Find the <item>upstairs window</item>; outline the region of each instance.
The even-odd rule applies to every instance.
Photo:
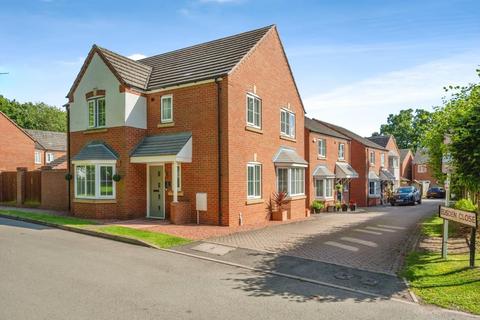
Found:
[[[343,143],[339,143],[338,148],[338,159],[340,160],[344,160],[345,158],[345,144]]]
[[[52,163],[50,162],[54,161],[54,153],[48,152],[46,154],[46,163]]]
[[[172,95],[161,96],[161,121],[162,123],[166,123],[173,122],[173,99]]]
[[[369,161],[371,166],[374,166],[375,164],[375,153],[374,151],[370,151],[370,156]]]
[[[43,163],[41,161],[41,152],[39,151],[35,151],[34,157],[35,161],[35,164],[39,164]]]
[[[385,154],[383,153],[381,153],[381,167],[385,167]]]
[[[88,102],[89,121],[88,124],[89,127],[92,128],[104,127],[106,124],[105,101],[105,97],[100,97],[102,98],[89,99]]]
[[[253,127],[261,129],[261,114],[262,110],[261,100],[257,97],[251,94],[247,94],[247,125]]]
[[[418,165],[417,170],[418,173],[426,173],[427,171],[427,166],[423,164],[419,164],[421,165]]]
[[[318,139],[318,156],[324,158],[326,157],[326,140],[324,139]]]
[[[281,111],[281,135],[283,135],[291,138],[295,138],[295,115],[293,112],[283,109]]]

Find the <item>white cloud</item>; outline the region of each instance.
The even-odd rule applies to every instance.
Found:
[[[139,60],[147,57],[145,56],[147,55],[144,55],[140,53],[137,53],[130,55],[127,57],[133,60]]]
[[[309,116],[344,126],[362,135],[369,135],[373,132],[379,130],[380,124],[384,123],[390,113],[396,113],[403,108],[427,108],[441,104],[441,99],[445,94],[443,87],[450,85],[462,85],[479,81],[476,71],[480,62],[480,52],[470,52],[400,70],[383,74],[354,83],[339,87],[327,92],[314,95],[305,98],[304,103]]]

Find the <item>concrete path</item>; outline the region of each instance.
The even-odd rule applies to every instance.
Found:
[[[316,215],[314,219],[285,225],[274,226],[269,228],[232,234],[227,236],[209,239],[209,241],[230,246],[303,258],[390,274],[395,274],[401,265],[408,243],[420,220],[433,214],[437,209],[440,202],[435,200],[426,200],[422,205],[412,206],[380,207],[372,208],[371,212],[354,214],[333,213]]]
[[[304,319],[414,319],[472,319],[470,316],[440,309],[382,299],[373,299],[364,295],[312,284],[179,255],[97,238],[12,220],[0,219],[0,319],[180,319],[292,319],[300,317]]]

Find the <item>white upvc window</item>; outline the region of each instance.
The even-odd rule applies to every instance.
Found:
[[[277,192],[286,192],[289,196],[293,196],[304,195],[305,183],[305,169],[302,167],[291,167],[287,168],[277,168]]]
[[[88,122],[88,127],[93,128],[105,127],[106,123],[106,117],[105,100],[104,96],[99,98],[94,98],[87,100],[88,106],[88,115],[89,113]]]
[[[328,199],[333,198],[333,187],[334,179],[332,178],[329,178],[325,179],[316,179],[314,180],[315,186],[315,194],[316,198],[323,199]]]
[[[376,197],[380,196],[381,190],[380,181],[376,180],[369,180],[369,196],[372,197]]]
[[[252,94],[247,94],[247,103],[246,107],[247,121],[247,125],[251,127],[254,127],[260,129],[261,125],[262,103],[260,98]]]
[[[427,171],[427,165],[423,164],[421,164],[417,166],[417,172],[420,173],[426,173]]]
[[[380,161],[381,159],[381,167],[385,167],[385,154],[383,153],[381,153],[380,158],[381,156]]]
[[[370,151],[369,157],[370,155],[369,161],[371,166],[374,166],[375,164],[375,153],[374,151]]]
[[[319,157],[324,158],[326,157],[326,139],[319,139],[317,140],[318,146],[318,155]]]
[[[47,152],[46,155],[46,162],[47,164],[52,162],[53,160],[54,162],[54,153],[50,152]]]
[[[261,198],[261,183],[262,179],[261,174],[262,176],[261,164],[257,163],[248,163],[247,166],[247,198],[252,199],[257,199]]]
[[[161,123],[166,123],[173,122],[173,96],[171,95],[166,95],[161,97]]]
[[[182,175],[181,164],[179,163],[176,168],[177,172],[177,191],[181,191],[182,189],[182,182],[181,184],[182,180],[181,177]]]
[[[345,144],[343,143],[339,143],[338,148],[338,159],[340,160],[344,160],[345,158]]]
[[[281,127],[281,135],[287,136],[291,138],[295,138],[295,115],[294,113],[290,111],[285,109],[281,109],[281,117],[280,121]]]
[[[41,152],[39,151],[35,151],[34,156],[34,160],[35,164],[40,164],[42,163],[41,156]]]
[[[115,164],[106,164],[98,163],[96,164],[90,163],[80,164],[75,165],[75,197],[78,198],[101,199],[115,199],[115,183],[113,180],[113,176],[115,173]]]

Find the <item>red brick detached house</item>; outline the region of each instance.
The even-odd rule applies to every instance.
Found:
[[[319,121],[305,117],[305,153],[309,166],[306,171],[306,184],[307,204],[311,205],[314,200],[320,200],[327,206],[335,205],[336,202],[349,204],[350,198],[349,192],[351,179],[358,179],[358,173],[351,167],[351,138],[348,137],[332,129]]]
[[[55,169],[66,169],[66,133],[24,129],[20,127],[12,120],[3,113],[0,112],[0,147],[0,171],[14,171],[19,167],[27,168],[27,170],[31,170],[38,169],[44,165],[48,165]]]
[[[351,145],[350,149],[351,155],[351,165],[358,174],[358,178],[351,181],[350,186],[350,200],[356,202],[358,206],[373,206],[381,204],[384,193],[384,189],[386,184],[393,179],[392,174],[388,175],[388,171],[382,170],[385,166],[385,161],[388,150],[381,146],[342,127],[329,123],[317,120],[321,123],[334,130],[351,139]]]
[[[394,189],[400,187],[400,182],[401,178],[400,171],[400,151],[398,147],[395,139],[393,135],[378,135],[376,136],[368,137],[369,140],[387,149],[388,153],[384,156],[385,158],[381,161],[382,169],[387,171],[392,175],[387,174],[385,175],[391,178],[393,174],[393,180],[389,180],[393,185]]]
[[[437,179],[433,176],[433,172],[428,162],[429,160],[428,153],[426,149],[418,149],[415,154],[412,163],[413,163],[412,172],[412,179],[414,183],[418,185],[422,193],[422,196],[426,197],[426,193],[430,187],[440,186]]]
[[[410,185],[413,179],[412,175],[413,159],[413,154],[410,149],[400,149],[400,166],[401,184],[404,185]]]
[[[168,219],[175,223],[196,222],[196,199],[206,199],[206,209],[199,212],[200,223],[233,226],[261,223],[268,219],[267,202],[276,190],[288,191],[289,197],[287,209],[291,218],[305,217],[306,212],[304,142],[304,109],[286,56],[275,25],[135,61],[94,45],[68,95],[69,100],[70,146],[72,181],[72,211],[75,216],[102,218],[122,218],[145,217]]]

